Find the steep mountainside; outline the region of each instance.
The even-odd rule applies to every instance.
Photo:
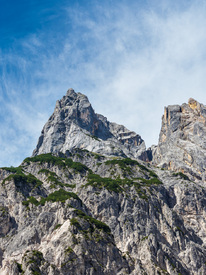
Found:
[[[59,101],[57,101],[54,112],[46,124],[43,129],[36,148],[33,153],[34,156],[38,154],[53,152],[55,153],[60,152],[66,153],[66,151],[75,148],[87,149],[87,150],[108,155],[139,157],[145,150],[145,144],[139,135],[127,129],[123,126],[115,123],[111,123],[103,116],[95,113],[87,97],[80,93],[75,93],[73,89],[69,89],[66,95]]]
[[[71,88],[65,97],[57,103],[54,113],[44,127],[36,149],[32,157],[26,158],[19,167],[0,168],[0,274],[5,275],[68,275],[99,275],[147,274],[202,275],[206,274],[206,191],[204,179],[204,161],[200,158],[205,156],[203,143],[205,130],[204,114],[205,106],[193,100],[181,106],[169,106],[166,110],[160,135],[159,145],[151,150],[153,160],[149,162],[141,161],[149,155],[144,146],[143,140],[137,135],[124,127],[107,121],[103,116],[95,114],[87,98],[81,94],[76,94]],[[182,151],[191,155],[192,161],[189,165],[182,156]],[[196,149],[190,151],[191,142]],[[179,146],[178,140],[183,143]]]
[[[153,154],[153,162],[165,168],[189,173],[192,177],[193,180],[198,179],[205,181],[206,157],[206,106],[197,102],[193,99],[189,99],[188,104],[168,106],[165,110],[162,120],[162,126],[159,138],[159,143]]]

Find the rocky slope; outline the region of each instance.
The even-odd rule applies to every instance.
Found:
[[[204,105],[191,100],[181,106],[169,106],[163,119],[159,145],[150,151],[153,155],[153,160],[149,163],[138,159],[149,155],[144,148],[144,143],[139,136],[131,132],[124,127],[109,122],[102,116],[95,114],[86,97],[71,90],[57,105],[54,113],[45,126],[36,148],[32,157],[25,159],[19,167],[0,168],[0,274],[4,275],[29,274],[56,275],[76,274],[80,275],[147,274],[174,274],[178,275],[196,274],[201,275],[206,274],[206,190],[202,175],[204,166],[199,166],[201,153],[205,156],[202,144],[204,128]],[[180,150],[188,150],[191,139],[197,151],[190,151],[193,162],[189,166],[181,154],[175,155]],[[185,137],[183,146],[179,149],[177,141],[181,132]],[[197,127],[202,131],[196,132]],[[198,173],[198,168],[202,174]]]
[[[139,135],[127,129],[122,125],[120,125],[107,121],[106,117],[95,113],[87,97],[80,93],[75,93],[73,89],[69,89],[66,95],[59,101],[57,101],[54,112],[45,125],[43,129],[36,148],[33,153],[34,156],[38,154],[53,152],[55,153],[60,152],[66,153],[66,151],[76,148],[87,149],[87,150],[106,155],[138,157],[145,151],[145,144]]]
[[[189,99],[188,104],[168,106],[165,110],[162,119],[162,126],[159,138],[159,144],[153,151],[153,162],[162,167],[176,171],[181,171],[189,174],[193,180],[197,179],[205,181],[206,157],[206,106],[197,102],[195,99]]]

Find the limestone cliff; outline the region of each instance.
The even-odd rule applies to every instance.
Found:
[[[66,95],[59,101],[57,101],[54,112],[45,125],[43,129],[36,148],[33,153],[34,156],[38,154],[53,152],[55,153],[60,152],[65,153],[71,149],[76,148],[86,149],[88,150],[106,155],[138,157],[145,151],[145,144],[139,135],[127,129],[122,125],[120,125],[107,121],[106,117],[95,113],[87,97],[80,93],[75,93],[73,89],[69,89]]]
[[[186,104],[167,107],[163,116],[159,144],[146,152],[143,141],[140,137],[123,126],[108,122],[106,118],[95,113],[86,96],[76,93],[71,88],[65,97],[58,101],[54,112],[44,128],[33,156],[25,159],[19,167],[0,167],[0,275],[7,275],[125,275],[158,275],[162,274],[181,275],[206,275],[206,188],[204,179],[205,159],[205,126],[206,110],[205,106],[192,99]],[[137,158],[148,159],[153,158],[151,162],[145,162]]]
[[[165,110],[162,120],[162,126],[159,138],[158,146],[153,151],[153,162],[164,168],[167,168],[176,171],[181,171],[189,174],[193,180],[198,179],[205,181],[206,157],[206,106],[197,102],[193,99],[189,99],[188,104],[168,106]]]

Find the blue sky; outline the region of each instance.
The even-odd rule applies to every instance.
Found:
[[[165,106],[173,104],[182,104],[192,97],[206,105],[206,1],[163,0],[131,1],[89,1],[43,0],[0,0],[0,143],[1,147],[0,160],[0,166],[18,166],[24,158],[31,155],[35,147],[42,128],[54,110],[56,100],[61,98],[70,87],[88,96],[96,112],[103,114],[110,120],[124,125],[140,134],[145,141],[147,146],[157,144],[161,123],[161,118]]]

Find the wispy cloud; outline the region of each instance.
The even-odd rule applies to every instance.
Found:
[[[62,33],[53,32],[54,39],[47,40],[46,32],[33,33],[17,43],[17,47],[0,53],[0,57],[2,61],[1,90],[0,96],[1,106],[4,116],[0,118],[1,134],[0,141],[4,148],[0,158],[0,165],[15,164],[22,158],[26,157],[33,149],[43,125],[54,109],[55,101],[63,96],[68,88],[72,87],[78,92],[86,93],[96,111],[108,117],[108,119],[124,125],[140,134],[148,146],[153,143],[157,143],[164,106],[170,104],[180,104],[187,101],[190,96],[206,104],[205,82],[206,66],[205,60],[206,52],[205,46],[206,38],[205,26],[206,22],[205,13],[206,9],[204,1],[166,1],[158,1],[158,4],[153,1],[149,1],[143,6],[137,1],[120,1],[108,4],[95,2],[89,7],[75,5],[71,7],[65,6],[66,15],[64,19],[64,27]],[[9,121],[5,119],[7,112],[9,116]],[[11,156],[5,162],[6,155]],[[11,163],[12,159],[17,161]]]

